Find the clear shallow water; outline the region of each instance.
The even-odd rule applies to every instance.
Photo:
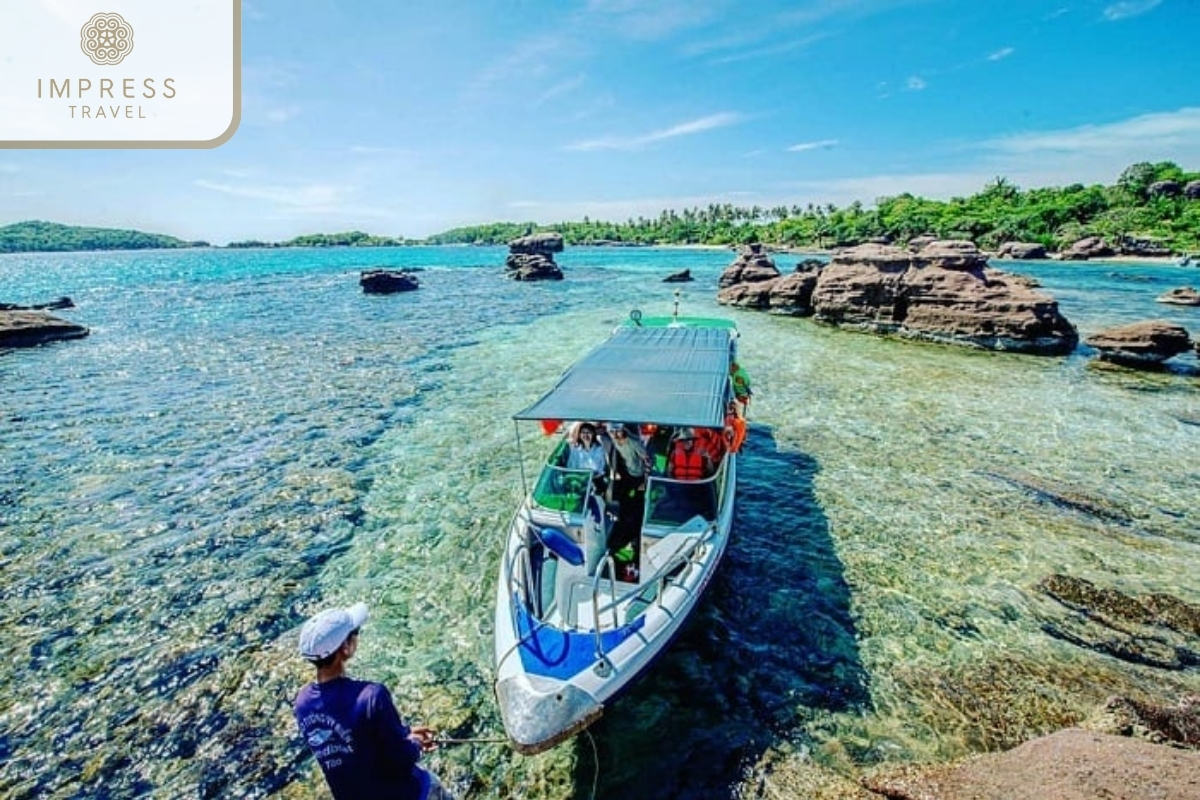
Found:
[[[63,314],[92,328],[89,339],[0,355],[0,626],[12,657],[0,684],[0,796],[320,797],[323,787],[290,721],[290,697],[309,675],[293,652],[298,624],[320,605],[366,599],[373,612],[354,671],[392,685],[405,715],[462,738],[500,735],[490,682],[491,595],[501,534],[521,492],[509,414],[546,390],[564,367],[596,343],[633,307],[668,314],[674,289],[660,278],[687,267],[699,280],[683,286],[685,312],[735,316],[756,391],[733,543],[704,605],[672,650],[588,736],[531,759],[496,743],[443,748],[431,765],[468,797],[632,796],[648,780],[659,797],[731,796],[747,768],[771,751],[798,752],[848,774],[883,761],[925,760],[1002,746],[1077,719],[1115,691],[1167,699],[1200,686],[1197,668],[1170,671],[1127,663],[1047,634],[1065,612],[1034,587],[1048,573],[1063,573],[1135,595],[1162,591],[1199,604],[1200,393],[1190,358],[1169,374],[1142,374],[1097,367],[1085,353],[1046,360],[892,341],[715,305],[716,278],[733,257],[727,250],[577,249],[560,255],[566,282],[518,285],[502,278],[503,249],[489,248],[392,249],[0,256],[0,301],[34,304],[68,294],[79,307]],[[1084,336],[1103,326],[1159,316],[1200,333],[1200,310],[1158,305],[1153,297],[1194,277],[1177,267],[1029,262],[998,265],[1037,276]],[[418,293],[371,298],[358,291],[357,270],[377,264],[425,267]],[[1052,504],[1036,487],[1091,504]]]

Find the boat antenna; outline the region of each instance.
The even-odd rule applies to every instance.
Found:
[[[679,303],[681,294],[681,290],[677,289],[674,292],[674,304],[673,321],[676,322],[678,321],[679,311]]]

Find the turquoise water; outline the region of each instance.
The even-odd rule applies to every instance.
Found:
[[[290,720],[290,699],[310,671],[293,653],[298,625],[320,606],[363,599],[373,608],[353,670],[391,685],[405,716],[462,739],[502,734],[491,690],[491,596],[503,529],[522,492],[510,414],[534,399],[633,308],[669,314],[675,288],[660,278],[687,267],[698,280],[681,288],[686,313],[734,316],[755,388],[733,543],[705,602],[666,657],[588,734],[533,759],[492,742],[443,747],[430,764],[463,797],[733,797],[754,765],[772,752],[790,753],[850,776],[879,763],[943,759],[1002,746],[1079,719],[1112,692],[1169,700],[1200,687],[1196,666],[1170,671],[1120,660],[1047,633],[1070,615],[1035,588],[1046,574],[1063,573],[1136,596],[1160,591],[1199,604],[1200,393],[1194,357],[1154,375],[1099,367],[1083,348],[1068,358],[1043,359],[892,341],[715,305],[716,279],[733,254],[708,250],[570,249],[558,257],[566,281],[523,285],[504,279],[502,248],[409,248],[392,250],[216,251],[0,256],[0,301],[35,304],[67,294],[79,307],[62,315],[92,328],[88,339],[0,355],[0,628],[11,654],[0,682],[0,795],[7,797],[319,797],[325,789]],[[1178,267],[1028,262],[1000,265],[1036,276],[1085,335],[1108,325],[1156,317],[1179,322],[1200,337],[1200,311],[1154,303],[1167,288],[1200,283],[1200,273]],[[376,265],[423,267],[420,292],[384,297],[362,295],[357,270]],[[1048,493],[1086,503],[1048,503]],[[785,272],[799,257],[776,259]]]

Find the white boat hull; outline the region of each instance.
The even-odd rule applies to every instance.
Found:
[[[684,625],[714,575],[728,543],[732,520],[736,482],[736,456],[729,454],[714,483],[719,500],[713,520],[697,516],[673,527],[647,525],[641,532],[641,573],[636,582],[614,580],[611,558],[589,577],[585,568],[557,555],[538,538],[549,528],[559,535],[573,523],[563,514],[560,529],[548,524],[545,512],[526,500],[511,524],[497,582],[495,623],[496,693],[505,728],[514,746],[523,753],[543,752],[585,728],[601,716],[607,704],[648,668]],[[547,576],[553,567],[553,587]],[[573,539],[582,550],[583,538]]]

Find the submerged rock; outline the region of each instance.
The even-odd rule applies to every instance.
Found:
[[[1161,303],[1188,306],[1200,306],[1200,292],[1191,287],[1180,287],[1168,291],[1156,298],[1156,301]]]
[[[1041,614],[1042,630],[1056,638],[1130,662],[1162,669],[1177,670],[1200,666],[1200,608],[1168,594],[1156,593],[1140,597],[1127,594],[1113,588],[1099,586],[1083,578],[1055,573],[1042,579],[1035,588],[1070,612]]]
[[[663,282],[670,283],[692,282],[694,279],[691,274],[689,269],[685,269],[663,279]]]

